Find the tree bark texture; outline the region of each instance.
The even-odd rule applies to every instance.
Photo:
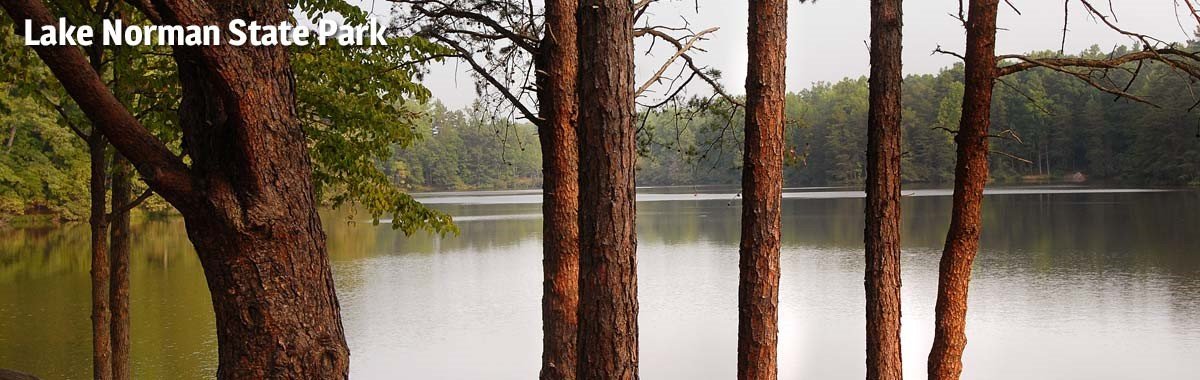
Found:
[[[988,166],[990,114],[996,68],[995,43],[998,0],[970,0],[968,16],[964,96],[959,130],[955,137],[957,145],[957,157],[951,222],[940,263],[938,293],[935,310],[935,332],[934,341],[928,360],[928,377],[937,380],[958,380],[962,370],[962,355],[966,345],[965,324],[968,301],[968,288],[973,261],[978,251],[982,220],[981,214],[984,188],[988,179]]]
[[[220,364],[217,376],[224,379],[301,378],[346,379],[349,359],[322,228],[312,190],[311,167],[305,138],[296,114],[293,76],[285,48],[243,48],[219,46],[200,49],[175,49],[183,92],[180,115],[184,131],[184,143],[193,161],[192,171],[206,194],[201,211],[184,215],[189,235],[198,250],[212,296],[218,333]],[[226,23],[235,18],[257,19],[260,24],[277,24],[288,19],[288,9],[283,1],[198,3],[180,1],[167,8],[164,17],[173,18],[181,24]]]
[[[578,379],[638,379],[638,314],[636,268],[635,188],[636,144],[634,127],[632,4],[629,0],[584,0],[579,5],[579,101],[582,106],[579,113],[580,161],[580,292],[578,346],[579,352]]]
[[[902,380],[901,329],[901,201],[902,35],[902,0],[871,0],[871,66],[868,129],[865,229],[865,277],[864,281],[866,301],[866,364],[868,380]]]
[[[349,359],[323,233],[312,189],[311,166],[302,129],[295,113],[293,76],[284,47],[240,47],[220,45],[201,47],[179,47],[175,51],[183,93],[180,114],[185,149],[193,164],[188,167],[140,124],[115,98],[76,47],[44,46],[34,48],[91,121],[136,168],[149,185],[182,213],[205,272],[215,311],[219,354],[218,379],[346,379]],[[172,25],[223,25],[236,18],[275,25],[289,18],[288,4],[281,0],[246,2],[220,1],[162,0],[152,2],[153,12]],[[40,0],[0,0],[1,4],[18,23],[31,18],[36,28],[55,21]]]
[[[112,166],[111,203],[112,213],[110,219],[109,253],[111,265],[110,300],[112,313],[111,328],[112,350],[112,379],[117,380],[127,380],[131,378],[130,357],[130,266],[131,238],[130,213],[125,207],[133,201],[132,186],[133,177],[132,169],[127,161],[117,153],[114,157]]]
[[[577,26],[576,13],[578,6],[578,0],[548,0],[545,4],[545,30],[536,63],[539,76],[539,111],[542,120],[538,122],[543,168],[543,298],[542,302],[543,342],[542,364],[540,378],[546,380],[572,380],[576,378],[579,287],[579,158],[576,125],[578,114],[578,102],[576,84],[578,72]]]
[[[107,163],[107,143],[103,135],[94,130],[88,140],[88,145],[90,156],[90,175],[89,188],[91,205],[89,222],[91,233],[91,278],[92,308],[93,378],[99,380],[112,379],[112,353],[110,289],[111,274],[110,260],[108,248],[107,187],[108,168]]]
[[[743,190],[739,270],[738,379],[772,380],[777,378],[778,309],[780,270],[782,179],[784,143],[784,112],[786,81],[787,0],[749,0],[748,49],[749,53],[746,83],[746,113],[744,162],[742,182]]]

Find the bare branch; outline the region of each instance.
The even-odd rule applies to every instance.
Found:
[[[147,189],[136,198],[132,200],[128,203],[117,208],[111,211],[108,215],[109,218],[111,218],[115,215],[123,214],[130,211],[135,208],[139,206],[152,196],[155,194],[151,189]]]
[[[693,36],[677,50],[675,54],[663,63],[657,72],[653,75],[642,85],[634,93],[635,97],[639,97],[652,85],[662,80],[663,73],[678,59],[692,49],[696,42],[705,39],[704,36],[715,32],[721,28],[713,27],[700,32]]]
[[[496,19],[485,14],[452,7],[451,5],[441,1],[427,0],[389,0],[395,3],[409,4],[411,8],[431,19],[437,19],[449,17],[468,20],[488,27],[497,35],[503,36],[517,46],[530,53],[536,53],[538,39],[534,36],[518,32],[500,23]],[[424,6],[428,4],[440,5],[440,9],[429,9]]]
[[[513,105],[522,115],[525,118],[536,124],[540,123],[541,119],[521,102],[519,97],[511,92],[508,87],[500,81],[475,59],[473,53],[454,40],[438,34],[431,35],[438,41],[447,45],[459,52],[458,57],[471,65],[476,74],[483,78],[497,91]]]
[[[687,53],[683,43],[678,39],[674,38],[661,30],[663,28],[647,27],[642,28],[637,28],[634,32],[635,37],[647,35],[663,40],[674,46],[677,52],[684,52],[675,58],[682,58],[686,64],[694,73],[708,84],[715,93],[730,103],[740,107],[744,104],[724,91],[724,87],[717,82],[712,76],[707,73],[705,69],[697,65],[692,57]]]
[[[1033,164],[1032,161],[1015,155],[1005,152],[992,150],[991,153],[997,154],[1019,161],[1028,164]]]
[[[956,52],[944,50],[939,44],[931,54],[943,54],[952,56],[964,61],[967,59],[961,54]]]

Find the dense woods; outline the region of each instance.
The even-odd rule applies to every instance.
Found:
[[[1005,78],[997,87],[991,115],[994,133],[1011,129],[1022,139],[993,139],[993,150],[1000,152],[990,162],[993,181],[1001,183],[1041,180],[1055,181],[1070,180],[1079,172],[1090,181],[1135,185],[1194,185],[1200,182],[1200,147],[1195,146],[1196,122],[1187,111],[1193,101],[1176,95],[1189,90],[1166,66],[1148,62],[1130,92],[1145,94],[1164,108],[1159,109],[1098,92],[1079,80],[1046,70],[1022,72]],[[868,97],[867,78],[854,78],[832,83],[821,83],[787,97],[788,165],[785,169],[785,183],[788,187],[862,184],[865,179]],[[723,143],[722,135],[740,141],[740,131],[727,127],[726,115],[706,114],[692,118],[688,129],[671,113],[649,115],[644,159],[640,162],[639,183],[645,185],[737,183],[741,165],[736,142]],[[903,109],[902,178],[905,183],[948,184],[953,178],[954,156],[953,136],[947,131],[957,129],[962,93],[962,68],[960,64],[935,74],[911,75],[904,79]],[[1080,54],[1086,57],[1107,57],[1109,52],[1094,48]],[[1128,73],[1113,72],[1114,77],[1128,79]]]
[[[1155,100],[1161,109],[1131,102],[1093,90],[1077,79],[1042,70],[1025,71],[1006,78],[997,88],[992,114],[996,131],[1013,130],[1022,140],[994,139],[995,150],[1005,153],[991,159],[991,175],[996,183],[1075,180],[1082,178],[1095,182],[1129,185],[1193,186],[1200,183],[1200,148],[1195,145],[1196,123],[1187,111],[1192,102],[1176,95],[1188,90],[1166,66],[1149,62],[1130,90]],[[536,188],[542,183],[536,129],[527,123],[493,124],[477,109],[449,110],[435,103],[414,123],[419,140],[403,145],[393,145],[389,158],[377,160],[395,184],[413,191],[518,189]],[[868,85],[865,77],[816,84],[810,89],[787,94],[785,186],[856,185],[864,182]],[[11,154],[0,155],[0,175],[8,186],[0,187],[0,206],[9,212],[49,212],[76,220],[87,215],[86,184],[72,180],[87,172],[87,157],[82,142],[77,142],[68,129],[57,124],[53,111],[35,106],[32,99],[0,94],[14,111],[5,118],[16,119]],[[727,114],[681,108],[638,115],[646,121],[639,137],[638,185],[646,186],[710,184],[738,184],[741,177],[740,112],[732,123]],[[962,66],[953,66],[934,74],[910,75],[904,79],[902,181],[912,184],[947,184],[953,179],[954,139],[945,129],[956,127],[962,91]],[[1077,57],[1106,57],[1110,53],[1095,46]],[[1119,78],[1129,73],[1113,72]]]
[[[1013,130],[1021,139],[993,139],[994,150],[1002,153],[991,159],[991,175],[996,183],[1080,180],[1127,185],[1193,186],[1200,183],[1200,148],[1195,145],[1196,123],[1187,110],[1193,102],[1175,95],[1188,89],[1166,66],[1148,62],[1130,92],[1144,94],[1163,108],[1147,106],[1096,91],[1081,81],[1046,70],[1030,70],[1007,77],[996,87],[992,115],[995,131]],[[785,185],[790,187],[862,184],[865,180],[868,102],[868,80],[864,77],[815,84],[812,88],[786,95],[787,109]],[[541,182],[536,169],[539,157],[528,143],[536,139],[530,126],[493,127],[473,120],[468,111],[435,111],[431,115],[457,114],[456,122],[439,124],[438,136],[425,131],[425,137],[410,150],[398,150],[396,157],[414,173],[412,162],[421,162],[422,171],[432,167],[461,183],[412,178],[405,183],[416,189],[513,189]],[[741,115],[679,108],[639,114],[639,123],[645,122],[639,138],[638,184],[644,186],[712,184],[738,184],[741,178]],[[949,184],[953,179],[954,151],[953,137],[946,129],[957,129],[962,92],[962,65],[957,65],[933,74],[909,75],[903,81],[902,181],[911,184]],[[479,145],[464,144],[456,134],[493,148],[481,154],[462,155]],[[1110,52],[1094,47],[1075,56],[1097,58],[1108,57]],[[1113,72],[1114,80],[1127,79],[1129,73]],[[1118,53],[1137,49],[1123,46]]]

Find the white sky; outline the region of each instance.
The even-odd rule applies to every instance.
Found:
[[[788,89],[793,92],[821,81],[831,82],[868,74],[869,0],[820,0],[813,4],[789,3]],[[724,71],[723,83],[730,92],[741,93],[745,74],[747,10],[746,2],[741,0],[662,0],[649,12],[650,20],[677,24],[680,16],[686,17],[696,31],[714,26],[722,28],[701,45],[708,52],[693,52],[698,62]],[[965,38],[961,25],[948,14],[957,12],[958,0],[909,0],[904,2],[904,61],[906,73],[931,73],[954,63],[954,57],[930,54],[939,45],[948,50],[962,52]],[[1002,2],[999,27],[997,54],[1020,53],[1035,50],[1057,50],[1061,43],[1064,11],[1062,0],[1010,0],[1023,13],[1019,16]],[[1175,4],[1177,0],[1112,0],[1119,27],[1170,41],[1184,41],[1197,26],[1184,6]],[[424,83],[436,97],[452,109],[467,106],[475,99],[473,81],[467,65],[450,62],[432,67]],[[1066,43],[1067,53],[1076,53],[1096,43],[1106,50],[1117,44],[1132,44],[1131,40],[1112,31],[1087,15],[1077,1],[1071,0],[1071,18]],[[653,57],[638,56],[639,83],[652,74],[670,53],[663,49]],[[374,13],[385,17],[390,7],[382,0],[358,0],[369,10],[374,2]],[[1093,4],[1107,7],[1107,0],[1093,0]],[[702,85],[692,84],[699,91]]]

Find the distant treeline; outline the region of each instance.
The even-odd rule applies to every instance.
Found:
[[[415,127],[422,138],[407,147],[396,147],[392,159],[382,163],[384,170],[398,186],[411,190],[478,190],[538,188],[541,184],[541,156],[536,129],[529,124],[494,121],[492,116],[468,110],[451,111],[438,103],[426,107],[427,116]]]
[[[1200,110],[1188,111],[1200,98],[1187,79],[1161,65],[1147,63],[1129,85],[1134,70],[1093,79],[1115,83],[1154,105],[1149,105],[1098,91],[1078,78],[1046,70],[1031,70],[999,80],[994,104],[991,176],[996,182],[1048,181],[1086,181],[1138,185],[1183,186],[1200,184]],[[406,149],[398,149],[393,162],[387,163],[397,182],[414,189],[504,189],[537,187],[540,183],[540,158],[535,131],[528,125],[495,126],[479,116],[435,106],[430,110],[432,124],[423,126],[425,139]],[[787,186],[853,185],[864,181],[868,85],[866,77],[829,82],[787,96]],[[730,114],[728,103],[697,100],[639,115],[641,154],[638,185],[736,184],[740,181],[742,124],[741,114]],[[952,181],[955,156],[953,131],[957,130],[963,89],[961,64],[935,74],[915,75],[905,78],[903,179],[908,183],[947,184]],[[1086,57],[1109,56],[1095,46],[1081,54]]]
[[[1200,96],[1187,79],[1159,64],[1147,64],[1143,68],[1092,79],[1126,85],[1137,71],[1128,91],[1155,105],[1144,104],[1097,91],[1077,78],[1046,70],[1031,70],[999,80],[993,109],[992,176],[997,182],[1085,180],[1135,185],[1200,186],[1200,109],[1189,112]],[[427,114],[415,128],[422,138],[405,147],[396,147],[390,160],[380,163],[396,185],[409,190],[465,190],[538,188],[541,184],[541,156],[535,129],[529,124],[496,122],[502,118],[469,109],[454,111],[435,103],[425,107]],[[87,154],[80,141],[56,120],[56,115],[26,99],[11,96],[0,90],[0,207],[0,212],[18,214],[35,210],[77,219],[86,214]],[[639,115],[639,185],[737,184],[740,179],[742,119],[726,102],[694,100]],[[816,85],[787,97],[787,186],[854,185],[864,180],[868,82],[864,77]],[[905,78],[903,179],[910,183],[947,184],[953,179],[954,153],[953,132],[957,127],[962,91],[962,66],[958,65],[935,74],[915,75]],[[1110,55],[1094,47],[1081,55],[1093,57]]]

